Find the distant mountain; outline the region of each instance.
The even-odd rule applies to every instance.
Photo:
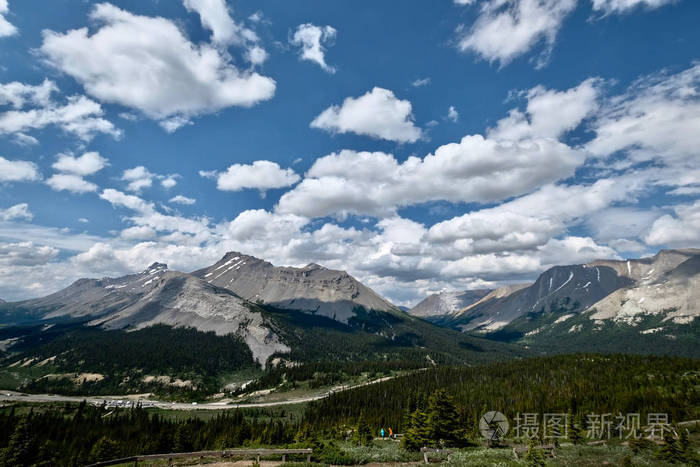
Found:
[[[277,308],[298,310],[331,318],[344,323],[356,315],[358,308],[368,311],[396,312],[397,308],[344,271],[331,270],[313,263],[302,268],[286,267],[277,267],[266,261],[240,253],[230,252],[214,265],[194,272],[193,275],[198,277],[211,284],[230,290],[249,301],[273,306]]]
[[[408,312],[414,316],[425,318],[429,318],[452,314],[482,299],[493,290],[482,289],[480,290],[442,292],[430,295],[419,303]]]
[[[139,329],[157,324],[164,324],[176,327],[192,327],[202,331],[214,331],[217,335],[235,334],[242,338],[248,345],[255,359],[263,364],[272,353],[289,351],[289,347],[281,343],[262,316],[262,311],[228,290],[213,286],[192,275],[169,271],[166,264],[154,263],[141,273],[124,276],[119,278],[81,279],[61,291],[39,299],[24,301],[5,305],[3,321],[28,322],[46,320],[60,321],[68,319],[86,321],[88,325],[101,327],[105,329]]]
[[[90,325],[98,325],[106,329],[140,329],[158,324],[164,324],[175,327],[192,327],[202,331],[212,331],[219,335],[235,334],[242,338],[248,346],[256,360],[264,364],[272,354],[289,352],[290,348],[282,342],[272,329],[270,323],[264,318],[261,310],[228,290],[211,285],[192,275],[169,271],[159,275],[157,284],[144,294],[134,303],[118,311],[92,321]]]
[[[507,318],[506,316],[500,316],[502,312],[501,307],[505,310],[503,314],[507,314],[509,310],[507,307],[502,307],[503,302],[516,292],[529,286],[531,284],[515,284],[501,287],[494,290],[472,304],[434,321],[435,322],[448,325],[459,329],[465,331],[476,329],[498,329]]]
[[[590,307],[592,319],[597,321],[611,319],[618,322],[625,322],[633,325],[639,322],[645,315],[663,315],[662,323],[689,324],[700,314],[700,252],[686,259],[669,252],[664,252],[648,263],[636,263],[638,270],[638,279],[633,286],[620,289],[602,299]],[[656,332],[663,330],[663,325],[651,331]],[[679,259],[683,261],[676,266]]]
[[[479,301],[457,312],[443,317],[435,323],[465,331],[480,332],[493,338],[509,340],[550,349],[584,350],[647,351],[663,352],[672,348],[691,354],[696,354],[689,341],[697,338],[698,318],[700,314],[700,249],[663,250],[653,257],[623,261],[601,260],[582,265],[558,266],[547,270],[531,285],[512,286],[496,290]],[[657,349],[650,348],[648,343],[653,336]]]
[[[106,315],[138,302],[139,298],[150,291],[158,282],[158,278],[167,271],[167,264],[155,263],[141,273],[128,275],[118,278],[86,279],[79,279],[68,287],[45,297],[18,302],[7,303],[0,311],[0,319],[6,323],[41,320],[49,320],[55,318],[73,318],[96,317]]]

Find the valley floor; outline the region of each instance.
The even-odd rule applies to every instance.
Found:
[[[339,385],[329,388],[321,388],[308,394],[301,391],[292,391],[284,393],[267,393],[245,398],[245,402],[238,402],[233,399],[222,399],[214,402],[194,403],[169,402],[151,399],[149,394],[138,394],[103,396],[69,396],[54,394],[31,394],[7,390],[0,390],[0,402],[50,403],[55,402],[74,402],[78,403],[84,400],[93,405],[102,405],[120,407],[129,407],[140,404],[144,407],[149,407],[173,410],[222,410],[244,408],[261,408],[288,405],[302,404],[323,399],[333,394],[387,381],[396,376],[389,376],[353,385]]]

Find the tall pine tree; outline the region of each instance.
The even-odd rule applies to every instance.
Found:
[[[452,399],[443,388],[434,392],[429,399],[427,418],[428,435],[431,441],[439,446],[451,446],[455,444],[460,437],[461,432],[456,408]]]
[[[373,437],[372,430],[367,422],[366,418],[363,413],[358,422],[354,436],[355,444],[362,446],[366,446],[372,444]]]
[[[29,427],[29,423],[27,418],[22,418],[19,422],[10,438],[8,446],[2,451],[2,465],[8,467],[27,467],[31,465],[34,457],[35,450],[35,446],[34,438]]]
[[[404,448],[410,451],[418,451],[429,443],[429,432],[427,424],[428,417],[426,413],[419,408],[417,408],[411,415],[409,425],[405,431],[401,442]]]

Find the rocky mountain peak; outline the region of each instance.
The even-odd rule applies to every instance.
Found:
[[[355,315],[355,308],[361,307],[367,310],[384,311],[396,310],[393,306],[370,289],[360,283],[346,272],[333,270],[314,263],[301,268],[285,266],[277,266],[254,257],[237,252],[229,252],[214,265],[191,273],[213,285],[230,290],[239,296],[255,303],[264,303],[278,308],[298,310],[321,315],[345,322]]]
[[[412,315],[425,318],[448,315],[455,313],[464,308],[480,300],[492,291],[483,288],[478,290],[462,291],[442,291],[436,294],[431,294],[409,311]]]
[[[154,262],[147,268],[141,273],[144,274],[149,274],[157,272],[169,270],[167,264],[156,262]]]

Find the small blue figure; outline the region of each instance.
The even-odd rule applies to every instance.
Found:
[[[380,433],[381,437],[384,438],[385,434],[384,428],[381,428]]]

